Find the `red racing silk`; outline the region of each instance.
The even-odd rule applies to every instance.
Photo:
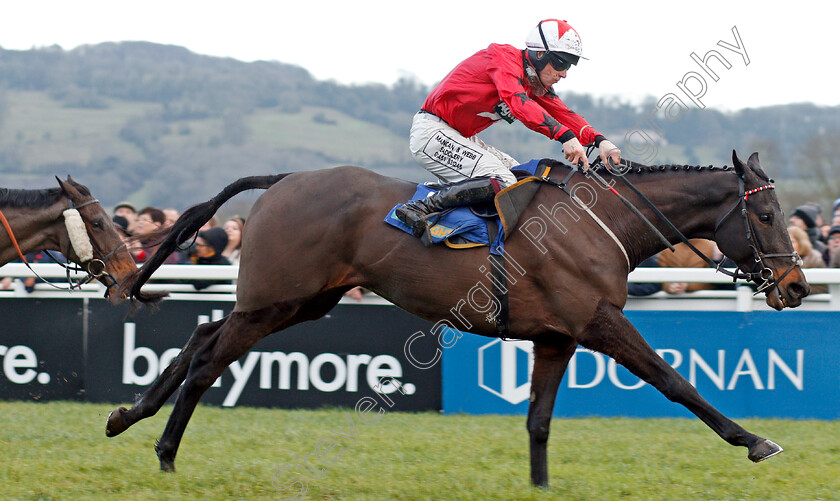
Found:
[[[554,140],[558,139],[569,130],[584,144],[590,144],[599,133],[581,116],[569,109],[550,89],[542,95],[537,95],[526,79],[522,51],[510,45],[492,44],[459,64],[436,86],[427,98],[422,109],[438,116],[466,137],[471,137],[503,118],[508,121],[518,119],[527,127]]]

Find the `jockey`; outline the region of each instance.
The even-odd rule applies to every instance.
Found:
[[[516,182],[516,177],[509,171],[519,163],[510,156],[477,138],[476,134],[498,121],[504,120],[510,123],[518,119],[527,127],[563,144],[564,157],[575,165],[581,162],[588,170],[588,161],[582,144],[593,144],[599,148],[602,161],[609,155],[617,164],[620,160],[620,150],[559,99],[552,88],[582,56],[581,42],[577,33],[566,21],[548,19],[540,22],[526,37],[526,51],[508,45],[492,44],[461,62],[434,88],[414,118],[410,133],[410,150],[420,165],[451,186],[422,200],[413,201],[398,208],[394,214],[412,228],[415,235],[429,245],[427,217],[447,208],[492,201],[497,191]]]

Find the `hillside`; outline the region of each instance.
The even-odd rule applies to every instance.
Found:
[[[431,178],[411,160],[406,144],[411,118],[430,89],[404,79],[392,85],[345,86],[316,80],[303,68],[275,62],[249,63],[194,54],[183,48],[142,42],[124,42],[81,47],[71,51],[54,48],[19,51],[0,50],[0,177],[3,186],[31,188],[55,185],[52,176],[70,174],[87,185],[108,205],[127,198],[139,205],[184,207],[210,197],[226,184],[244,175],[326,168],[344,164],[357,164],[390,176],[419,181]],[[686,112],[677,122],[650,116],[656,102],[653,98],[640,106],[580,94],[560,93],[567,103],[624,148],[629,157],[645,161],[624,144],[627,132],[639,129],[652,134],[657,127],[655,163],[727,164],[734,147],[744,158],[757,149],[767,170],[776,178],[803,179],[786,191],[791,203],[812,199],[829,203],[836,185],[806,182],[813,177],[806,160],[831,157],[840,126],[839,110],[805,104],[746,110],[728,115],[711,109]],[[481,137],[522,161],[547,156],[562,158],[562,148],[518,124],[493,126]]]

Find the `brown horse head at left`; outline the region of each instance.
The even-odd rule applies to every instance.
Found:
[[[113,304],[121,302],[125,297],[116,292],[116,287],[137,269],[134,261],[108,215],[86,187],[76,182],[69,175],[66,181],[56,178],[61,188],[30,190],[0,188],[0,219],[3,224],[0,230],[0,266],[18,258],[25,260],[26,253],[38,251],[59,251],[71,262],[76,264],[88,275],[84,282],[96,279],[106,286],[106,295]]]
[[[802,260],[794,250],[786,229],[786,220],[774,192],[773,180],[766,175],[760,165],[757,151],[751,155],[745,165],[733,150],[732,159],[740,186],[738,198],[716,225],[714,239],[723,253],[736,262],[743,273],[747,274],[758,287],[758,292],[765,292],[767,304],[777,310],[799,306],[803,298],[811,292],[801,269]]]

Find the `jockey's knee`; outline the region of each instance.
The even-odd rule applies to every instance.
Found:
[[[510,170],[505,169],[504,171],[500,171],[492,174],[491,178],[492,177],[496,178],[499,181],[503,189],[514,184],[518,181],[515,176]]]

